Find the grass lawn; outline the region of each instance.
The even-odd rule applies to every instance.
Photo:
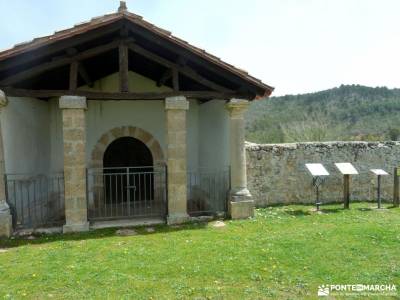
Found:
[[[379,211],[372,209],[373,203],[352,204],[349,211],[342,210],[341,205],[323,206],[324,214],[310,212],[311,206],[292,205],[258,210],[256,219],[240,221],[227,221],[225,227],[215,228],[208,224],[187,225],[180,228],[156,227],[155,233],[148,233],[142,228],[137,229],[139,234],[134,236],[117,236],[114,229],[101,230],[82,234],[44,236],[34,240],[20,239],[0,241],[0,279],[0,299],[19,299],[24,298],[51,299],[160,299],[183,298],[212,299],[317,298],[317,287],[322,284],[395,284],[400,291],[400,209],[386,209]]]

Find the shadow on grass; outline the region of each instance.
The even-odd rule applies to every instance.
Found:
[[[367,207],[360,207],[362,208],[357,208],[358,211],[370,211],[374,210],[374,209]]]
[[[297,210],[285,210],[284,213],[286,213],[286,214],[298,217],[305,216],[310,216],[314,215],[318,213],[319,212],[315,209],[305,210],[299,209]],[[325,208],[321,207],[319,211],[321,213],[326,214],[330,214],[342,212],[345,210],[342,208]]]
[[[323,208],[323,206],[320,210],[322,213],[327,214],[337,213],[345,211],[346,210],[342,207],[334,208]]]
[[[392,205],[384,208],[388,209],[398,209],[399,207],[394,205]]]
[[[299,217],[304,216],[308,216],[312,214],[308,211],[304,210],[286,210],[283,212],[289,215]]]
[[[124,238],[130,236],[117,235],[116,231],[122,228],[108,228],[106,229],[98,229],[87,232],[79,233],[72,233],[64,234],[60,233],[54,234],[32,234],[35,239],[28,239],[28,236],[22,237],[14,237],[7,239],[0,239],[0,249],[13,248],[28,245],[37,245],[50,243],[64,241],[62,242],[101,239],[111,237],[117,237]],[[156,229],[154,232],[147,232],[145,226],[141,227],[127,227],[123,229],[133,229],[138,233],[129,237],[158,234],[161,233],[169,233],[182,231],[203,229],[208,226],[208,222],[197,222],[193,223],[174,226],[160,225],[150,226]]]

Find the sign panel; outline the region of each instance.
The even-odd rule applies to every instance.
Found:
[[[389,175],[387,172],[382,169],[371,169],[370,171],[376,175],[380,175],[384,176]]]
[[[308,163],[310,164],[305,164],[306,167],[313,177],[314,176],[328,176],[329,174],[329,173],[323,165],[319,163]]]
[[[343,175],[355,175],[359,174],[358,172],[355,168],[351,163],[335,163],[335,165],[338,169]]]

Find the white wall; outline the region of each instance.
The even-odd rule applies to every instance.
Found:
[[[163,150],[165,157],[166,153],[165,128],[165,105],[163,100],[108,101],[94,100],[88,101],[88,109],[86,113],[87,131],[87,144],[86,153],[87,163],[91,158],[91,154],[96,144],[103,134],[117,127],[126,126],[133,126],[138,127],[150,133],[160,144]],[[51,147],[52,151],[51,160],[51,168],[53,172],[57,172],[63,169],[63,160],[62,121],[57,99],[51,102],[51,114],[50,119],[52,124],[51,129]],[[188,136],[188,164],[189,168],[197,168],[199,156],[198,143],[198,110],[199,106],[196,100],[190,100],[189,109],[187,116]],[[130,89],[138,92],[151,91],[169,91],[168,87],[157,87],[155,82],[148,79],[136,73],[130,72]],[[96,82],[93,89],[110,92],[118,90],[118,74],[113,74]]]
[[[148,132],[157,139],[165,154],[165,147],[164,130],[165,118],[163,101],[89,101],[88,106],[88,110],[86,114],[87,122],[87,161],[90,160],[91,154],[101,136],[105,133],[116,127],[127,126],[132,126],[139,127]]]
[[[197,100],[190,100],[189,106],[189,110],[187,113],[187,166],[188,170],[196,170],[199,166],[199,130],[200,132],[199,125],[199,112],[200,106]]]
[[[200,105],[199,108],[199,166],[215,170],[220,170],[229,166],[230,151],[229,150],[229,114],[225,107],[225,101],[219,100],[213,100]]]
[[[63,171],[63,154],[62,117],[57,98],[51,99],[48,102],[29,98],[10,98],[10,103],[4,110],[2,121],[5,149],[6,169],[8,173],[54,173]],[[228,113],[224,106],[225,102],[221,100],[214,100],[200,105],[197,100],[190,100],[189,109],[187,116],[187,153],[189,170],[196,170],[199,166],[214,169],[221,169],[229,165],[229,130]],[[166,155],[165,126],[165,106],[163,100],[123,101],[102,101],[90,100],[86,111],[87,129],[87,143],[86,154],[87,162],[90,162],[91,154],[97,142],[103,134],[117,127],[126,126],[135,126],[147,131],[157,139]],[[157,87],[155,82],[135,73],[130,72],[130,89],[138,92],[151,91],[169,91],[168,87]],[[118,91],[118,74],[114,74],[95,82],[93,89],[104,91]]]
[[[10,174],[23,173],[33,173],[38,174],[47,173],[49,166],[50,143],[49,142],[49,102],[31,98],[26,98],[8,97],[9,103],[3,110],[1,114],[1,122],[3,137],[6,173]]]
[[[50,115],[49,116],[50,148],[50,173],[57,173],[63,171],[63,142],[62,119],[62,113],[59,107],[59,101],[57,97],[53,99],[49,100]]]

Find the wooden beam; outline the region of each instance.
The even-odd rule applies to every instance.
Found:
[[[31,68],[10,76],[0,81],[0,85],[7,86],[11,85],[20,81],[43,73],[50,70],[63,66],[70,64],[74,61],[78,61],[86,59],[103,53],[111,50],[117,47],[120,43],[120,41],[113,41],[113,42],[83,51],[74,56],[61,58],[57,60],[41,64]]]
[[[122,41],[119,45],[119,80],[120,92],[129,92],[129,77],[128,79],[129,74],[128,49],[128,47]]]
[[[47,56],[50,56],[66,48],[70,48],[107,35],[118,30],[122,25],[122,21],[116,23],[104,26],[97,28],[86,34],[79,35],[75,36],[63,41],[58,41],[51,45],[44,45],[37,47],[33,50],[29,49],[27,52],[19,54],[14,57],[5,60],[0,62],[0,71],[4,71],[4,70],[19,66]]]
[[[81,64],[80,62],[78,72],[81,77],[89,87],[93,87],[94,85],[94,84],[82,62]]]
[[[173,42],[168,41],[165,37],[161,36],[149,31],[143,30],[139,25],[132,23],[128,23],[127,26],[130,31],[135,34],[154,44],[160,48],[164,48],[165,49],[197,64],[202,66],[212,73],[217,74],[230,82],[240,86],[244,85],[249,86],[253,89],[259,90],[259,92],[266,92],[250,83],[246,83],[244,78],[225,69],[217,63],[213,63],[209,61],[200,55],[195,53],[183,46],[178,46]],[[253,97],[254,100],[254,94]]]
[[[75,91],[77,89],[78,85],[78,76],[79,62],[77,61],[73,61],[70,65],[70,69],[69,84],[69,88],[71,91]]]
[[[128,92],[118,93],[106,92],[88,91],[78,90],[74,91],[64,90],[34,90],[18,89],[10,87],[0,87],[9,97],[25,97],[46,98],[59,97],[65,95],[69,95],[84,96],[88,99],[97,100],[161,100],[168,97],[179,96],[183,96],[194,99],[228,99],[238,97],[238,98],[249,99],[249,95],[243,95],[236,93],[226,93],[211,91],[183,91],[161,92],[154,92],[134,93]]]
[[[129,43],[128,46],[130,50],[139,54],[164,66],[172,69],[176,69],[177,71],[194,80],[211,89],[222,92],[232,92],[232,90],[226,88],[211,81],[200,75],[189,67],[187,66],[181,66],[145,49],[138,45],[133,43]]]
[[[173,87],[174,91],[179,91],[180,87],[179,86],[179,73],[177,69],[175,68],[173,68],[172,71],[172,75]]]
[[[172,73],[171,69],[167,69],[163,74],[159,80],[157,82],[157,86],[159,87],[163,85],[165,85],[166,81],[172,77]]]
[[[73,47],[69,47],[71,48],[67,48],[65,51],[67,54],[68,55],[72,57],[73,56],[77,54],[78,54],[79,51],[75,48]]]
[[[400,171],[399,167],[395,167],[394,170],[393,174],[394,176],[393,195],[393,206],[396,207],[400,207],[400,199],[399,186],[400,188],[399,179],[399,171]]]

